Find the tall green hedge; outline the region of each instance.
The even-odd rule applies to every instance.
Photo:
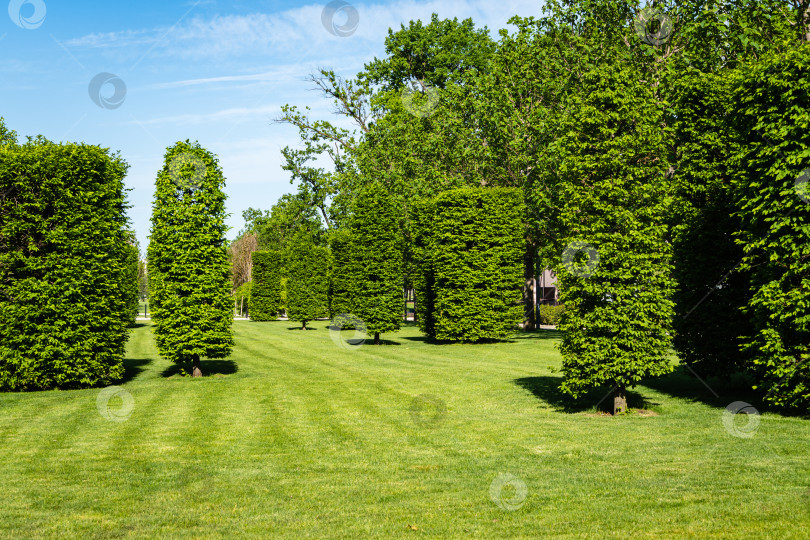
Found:
[[[729,95],[730,90],[726,75],[686,71],[673,83],[671,90],[674,114],[673,129],[677,144],[677,164],[674,175],[676,202],[670,215],[673,221],[674,275],[678,285],[675,292],[674,345],[681,361],[691,366],[702,377],[713,375],[723,377],[747,369],[750,358],[740,351],[742,336],[752,334],[751,321],[740,312],[750,298],[750,272],[742,270],[738,264],[743,255],[743,249],[735,240],[741,221],[732,187],[733,170],[730,158],[737,146],[730,132],[728,118],[734,104]]]
[[[280,253],[276,251],[257,251],[252,253],[252,285],[249,306],[250,318],[255,321],[267,321],[276,320],[281,306],[281,272],[282,258]]]
[[[435,320],[434,316],[435,296],[435,274],[433,262],[434,243],[433,226],[434,200],[427,198],[414,201],[409,208],[409,231],[411,239],[409,252],[409,256],[406,262],[406,268],[413,282],[415,302],[415,318],[418,328],[428,336],[435,337]]]
[[[163,168],[158,172],[152,218],[152,228],[148,252],[151,309],[157,347],[161,356],[177,363],[191,363],[194,376],[202,374],[199,365],[201,358],[223,358],[229,356],[233,344],[232,331],[233,308],[231,294],[230,268],[226,246],[225,180],[216,157],[198,144],[187,142],[179,142],[167,149]]]
[[[776,405],[807,410],[810,403],[810,243],[810,54],[810,45],[805,44],[781,55],[767,55],[758,63],[740,68],[733,76],[734,92],[730,101],[735,105],[731,120],[739,147],[733,161],[736,174],[734,186],[741,207],[742,229],[739,239],[745,255],[740,268],[751,274],[752,295],[745,309],[753,324],[753,331],[744,338],[744,351],[751,356],[759,388],[765,395],[765,400]]]
[[[523,318],[522,293],[525,238],[523,221],[524,213],[522,194],[518,190],[503,188],[463,188],[444,192],[434,199],[431,213],[422,216],[421,234],[427,234],[430,239],[422,239],[419,243],[423,246],[422,263],[428,274],[420,280],[419,289],[434,302],[432,313],[433,337],[443,340],[475,342],[484,339],[502,339],[514,334]]]
[[[379,183],[371,183],[359,192],[352,206],[350,256],[352,270],[348,287],[351,292],[351,313],[364,322],[366,331],[374,336],[374,343],[379,345],[381,333],[398,330],[402,323],[404,302],[403,295],[403,242],[396,205],[387,190]]]
[[[287,314],[289,319],[302,322],[302,329],[306,329],[306,322],[328,315],[328,270],[330,255],[329,250],[315,245],[311,232],[301,229],[290,239],[285,259],[285,270],[287,274]]]
[[[352,313],[350,284],[352,280],[352,264],[351,233],[350,229],[339,229],[330,232],[329,241],[331,255],[329,269],[329,316],[337,324],[344,328],[350,327],[351,323],[348,318],[340,318],[340,316]]]
[[[128,242],[125,192],[123,182],[128,166],[121,158],[100,147],[81,144],[56,144],[37,138],[24,145],[0,144],[0,390],[27,390],[105,385],[120,379],[124,375],[123,357],[128,325],[132,319],[131,270],[132,247]]]
[[[668,357],[672,332],[674,282],[672,278],[671,245],[667,238],[670,203],[666,142],[661,126],[664,122],[663,113],[651,89],[643,83],[643,75],[631,64],[617,61],[608,54],[582,74],[578,88],[566,104],[568,114],[549,157],[555,161],[560,203],[558,218],[565,235],[555,269],[560,289],[560,301],[566,305],[558,329],[564,334],[560,346],[565,377],[560,389],[574,396],[603,385],[614,387],[614,413],[626,410],[626,391],[644,378],[666,374],[673,370]]]

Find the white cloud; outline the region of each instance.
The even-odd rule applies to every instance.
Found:
[[[325,4],[312,4],[277,13],[259,13],[248,15],[217,15],[211,18],[193,17],[172,27],[87,35],[67,42],[67,46],[79,48],[116,48],[129,49],[147,46],[154,47],[152,54],[204,59],[291,52],[298,57],[302,52],[319,50],[326,53],[342,50],[379,50],[389,28],[399,28],[400,24],[416,19],[429,20],[431,13],[436,12],[441,17],[473,18],[478,27],[486,25],[493,31],[506,26],[506,21],[513,15],[539,15],[542,3],[537,0],[503,0],[495,3],[490,0],[431,0],[424,2],[410,0],[389,5],[355,3],[355,7],[360,17],[359,26],[353,35],[343,38],[331,35],[323,26],[321,16]]]

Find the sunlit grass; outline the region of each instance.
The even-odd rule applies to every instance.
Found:
[[[594,406],[606,393],[599,390],[581,404],[566,399],[557,392],[559,362],[554,331],[525,334],[508,343],[453,345],[427,343],[413,326],[387,337],[386,345],[346,348],[332,340],[326,322],[314,322],[312,331],[293,330],[296,324],[283,321],[261,323],[235,322],[236,348],[230,360],[204,363],[207,377],[196,380],[178,375],[178,369],[157,357],[149,324],[133,329],[127,361],[129,380],[99,408],[100,389],[0,395],[0,486],[3,504],[1,537],[342,537],[351,538],[425,536],[440,538],[637,537],[789,538],[803,536],[810,523],[810,422],[764,413],[750,439],[731,435],[744,433],[749,418],[739,415],[723,426],[723,407],[742,397],[729,394],[715,400],[701,383],[680,374],[636,388],[629,405],[649,411],[616,418],[600,415]]]

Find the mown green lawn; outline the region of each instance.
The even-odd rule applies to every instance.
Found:
[[[745,396],[722,393],[717,400],[698,382],[679,374],[637,388],[630,405],[655,412],[614,418],[595,413],[594,405],[605,393],[596,392],[580,405],[563,398],[557,391],[559,362],[554,331],[525,334],[508,343],[476,345],[428,344],[412,326],[390,337],[386,345],[343,348],[332,341],[325,322],[314,323],[315,330],[302,332],[288,322],[256,323],[239,321],[234,324],[237,345],[231,360],[204,363],[208,377],[195,380],[176,375],[176,369],[157,357],[149,325],[134,328],[129,348],[126,390],[98,408],[100,389],[0,395],[1,537],[168,537],[517,538],[559,537],[784,538],[810,536],[810,421],[765,413],[758,417],[741,415],[728,428],[723,425],[724,406]],[[760,424],[749,439],[730,435],[758,418]]]

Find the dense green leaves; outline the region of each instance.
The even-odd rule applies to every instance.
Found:
[[[285,270],[287,278],[286,288],[287,292],[286,305],[289,319],[302,322],[302,329],[306,329],[306,322],[319,318],[328,316],[328,272],[330,256],[329,250],[315,245],[312,236],[308,231],[301,229],[292,238],[289,242],[285,260]]]
[[[754,367],[767,400],[777,405],[806,408],[810,402],[810,249],[810,150],[810,46],[805,45],[783,55],[773,54],[753,66],[735,72],[732,102],[736,104],[732,120],[739,146],[733,163],[737,172],[734,184],[741,208],[742,230],[739,238],[745,254],[741,267],[751,273],[753,295],[747,309],[755,330],[745,341],[745,349],[753,358]]]
[[[423,217],[418,235],[429,235],[429,239],[421,240],[418,271],[422,272],[417,289],[417,310],[421,319],[426,305],[433,308],[424,324],[432,336],[441,340],[466,341],[473,342],[485,339],[501,339],[514,335],[522,319],[521,292],[525,239],[523,226],[524,208],[521,194],[518,190],[503,188],[464,188],[441,193],[428,207],[433,212]]]
[[[593,387],[605,384],[616,387],[620,394],[646,377],[660,375],[672,370],[666,357],[670,343],[673,304],[671,300],[673,290],[671,249],[667,241],[668,191],[665,139],[660,127],[662,113],[650,88],[640,82],[641,76],[633,67],[615,58],[598,62],[580,78],[580,91],[567,95],[568,116],[565,133],[553,147],[560,197],[559,229],[565,233],[564,250],[555,267],[565,308],[559,327],[563,333],[561,347],[565,378],[562,389],[576,396]]]
[[[0,144],[0,390],[26,390],[81,387],[108,384],[124,377],[123,357],[128,325],[133,319],[133,290],[137,287],[131,264],[138,259],[127,230],[126,206],[123,181],[128,166],[122,159],[99,147],[80,144],[54,144],[40,138],[21,146],[15,145],[0,122],[0,134],[9,144]]]
[[[250,318],[255,321],[265,321],[276,320],[281,306],[281,290],[282,258],[280,253],[276,251],[257,251],[252,253],[253,268],[252,273],[253,277],[249,304]]]
[[[354,202],[351,223],[351,236],[347,246],[350,251],[349,255],[334,255],[348,260],[348,284],[350,313],[364,322],[366,332],[375,336],[375,343],[379,343],[379,334],[400,329],[403,316],[403,270],[402,241],[397,208],[388,192],[380,184],[371,184],[360,192]]]
[[[186,141],[177,143],[167,150],[163,168],[158,172],[152,218],[152,226],[148,255],[152,318],[159,352],[165,358],[178,363],[189,362],[197,363],[201,358],[224,358],[230,354],[233,343],[231,331],[232,318],[231,289],[226,241],[224,178],[216,157],[198,144]]]

